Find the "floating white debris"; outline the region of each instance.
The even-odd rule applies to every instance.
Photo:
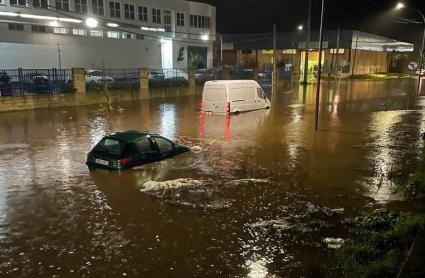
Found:
[[[322,241],[327,244],[328,244],[328,248],[331,249],[338,249],[342,247],[344,245],[345,241],[343,239],[339,238],[327,238]]]
[[[199,153],[203,151],[203,149],[199,146],[193,146],[192,148],[191,146],[191,151],[195,153]]]
[[[187,187],[197,187],[201,185],[201,181],[197,180],[189,179],[179,179],[175,180],[172,180],[160,182],[153,181],[149,181],[143,184],[143,188],[139,191],[144,192],[155,191],[169,189],[175,189]]]
[[[330,209],[331,212],[338,214],[344,214],[345,210],[344,208],[337,208],[335,209]]]

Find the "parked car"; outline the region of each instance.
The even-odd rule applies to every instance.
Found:
[[[250,79],[254,79],[254,73],[253,69],[247,69],[237,68],[233,68],[235,69],[231,69],[231,79],[235,80]]]
[[[195,78],[198,78],[204,74],[207,69],[196,69],[195,72]]]
[[[26,81],[24,81],[24,88],[25,88],[27,92],[42,93],[47,93],[52,91],[52,84],[48,78],[47,76],[38,74],[33,74],[29,75],[29,79]]]
[[[266,97],[261,87],[256,81],[250,80],[222,80],[220,81],[210,81],[205,83],[202,100],[202,107],[204,112],[211,112],[221,114],[226,114],[271,108],[270,100]]]
[[[12,92],[10,77],[4,72],[5,73],[0,73],[0,86],[1,96],[9,96],[13,94],[13,90]]]
[[[182,70],[178,69],[170,69],[168,70],[163,70],[163,73],[166,79],[183,79],[188,80],[188,73]]]
[[[196,84],[202,84],[208,81],[217,80],[223,79],[224,77],[223,70],[221,69],[207,69],[203,74],[197,77],[195,73],[195,80]]]
[[[414,74],[418,75],[421,74],[421,76],[425,76],[425,69],[419,70],[420,69],[416,70],[416,73]]]
[[[117,132],[104,137],[100,141],[88,154],[86,164],[91,168],[103,168],[115,170],[122,170],[129,169],[133,167],[158,161],[170,158],[177,155],[190,151],[188,147],[174,143],[170,140],[157,134],[143,131],[128,130],[130,131]]]
[[[164,73],[160,70],[150,70],[148,73],[148,79],[165,79]]]
[[[114,82],[114,78],[111,77],[103,73],[102,71],[98,70],[86,70],[86,81],[87,83],[91,82],[102,83]]]

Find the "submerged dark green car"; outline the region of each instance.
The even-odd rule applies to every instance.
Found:
[[[188,147],[182,145],[178,145],[167,139],[157,134],[144,131],[126,131],[122,132],[118,132],[104,137],[88,154],[86,164],[90,167],[103,168],[117,170],[125,170],[137,166],[163,160],[190,151]]]

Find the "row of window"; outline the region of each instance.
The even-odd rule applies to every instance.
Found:
[[[144,40],[144,36],[140,34],[136,34],[136,35],[129,33],[113,31],[107,31],[105,37],[119,39],[119,38],[128,39],[133,39],[135,38],[139,40]],[[72,31],[72,35],[83,36],[89,35],[92,37],[104,37],[104,32],[100,30],[89,30],[88,34],[86,29],[79,29],[73,28]],[[70,34],[70,29],[63,27],[53,27],[53,33],[58,34],[62,34],[66,35]],[[24,25],[16,23],[9,23],[9,30],[20,31],[24,31]],[[47,33],[47,30],[46,26],[35,25],[31,25],[32,32],[38,32]]]
[[[297,49],[284,49],[283,51],[282,49],[282,54],[295,54],[297,53]],[[345,49],[330,49],[330,53],[333,54],[338,54],[336,53],[343,54],[345,53]],[[261,54],[264,55],[273,55],[274,50],[261,50]],[[244,49],[246,50],[242,50],[242,54],[252,54],[252,50],[248,50]]]
[[[138,18],[139,21],[148,22],[149,20],[148,7],[142,6],[137,6],[137,11],[135,5],[131,4],[124,4],[124,18],[130,20],[135,20]],[[172,12],[169,10],[164,10],[164,16],[162,20],[162,10],[160,9],[152,8],[151,13],[153,23],[159,24],[164,23],[167,32],[171,32],[171,16]],[[201,28],[210,29],[210,17],[199,15],[190,15],[190,27],[195,28]],[[120,2],[113,1],[109,1],[109,9],[110,13],[109,16],[115,18],[122,18],[122,7]],[[92,0],[92,14],[100,16],[105,16],[104,0]],[[75,12],[83,14],[88,14],[88,0],[74,0]],[[55,5],[57,10],[70,11],[70,0],[55,0]],[[176,25],[180,27],[185,27],[185,14],[177,11],[176,16]],[[33,7],[48,8],[48,0],[33,0]],[[11,5],[16,5],[27,6],[27,0],[10,0]]]

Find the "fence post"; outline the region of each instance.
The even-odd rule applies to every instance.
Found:
[[[229,68],[225,68],[223,69],[224,73],[224,79],[226,80],[230,80],[231,78],[231,69]]]
[[[73,68],[72,71],[73,80],[75,89],[77,94],[84,93],[86,92],[86,86],[85,73],[85,69],[83,68]]]
[[[196,93],[196,87],[195,70],[197,69],[193,68],[189,68],[188,71],[189,90],[189,95],[195,95]]]
[[[18,68],[18,77],[19,89],[20,95],[24,95],[23,92],[23,72],[22,68]]]
[[[140,92],[140,96],[142,99],[146,99],[149,98],[149,86],[148,73],[148,69],[146,68],[143,68],[139,69],[139,74]]]

